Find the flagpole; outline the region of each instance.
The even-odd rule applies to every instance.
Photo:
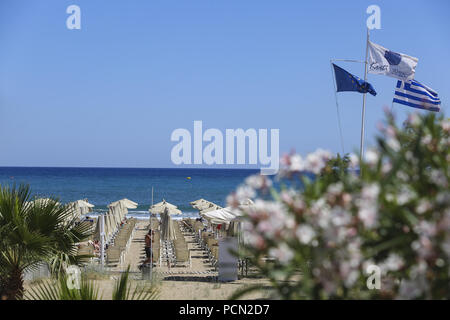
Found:
[[[365,119],[365,111],[366,97],[366,93],[363,93],[363,97],[362,116],[361,132],[360,153],[360,160],[362,161],[364,153],[364,139]],[[368,53],[369,35],[369,29],[367,28],[366,48],[365,61],[364,81],[367,81],[367,72],[368,60],[367,62],[368,57]]]

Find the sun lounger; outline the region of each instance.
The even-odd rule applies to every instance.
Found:
[[[132,218],[127,220],[125,224],[120,227],[116,235],[111,240],[110,245],[106,253],[107,258],[106,262],[111,265],[117,265],[122,263],[133,238],[136,223],[136,219]]]

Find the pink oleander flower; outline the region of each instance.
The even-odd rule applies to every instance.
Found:
[[[397,203],[400,205],[404,205],[414,199],[416,196],[413,190],[409,187],[405,185],[402,185],[397,196]]]
[[[290,157],[290,163],[289,170],[293,172],[300,172],[305,170],[305,163],[300,155],[296,154],[295,154]]]
[[[326,164],[331,158],[331,153],[327,151],[321,149],[317,149],[314,153],[307,154],[306,160],[305,171],[309,171],[315,174],[319,174],[326,165]]]
[[[378,184],[372,183],[374,184],[366,185],[362,188],[361,196],[356,203],[359,209],[358,214],[359,219],[363,222],[364,226],[369,229],[374,227],[377,225],[378,211],[378,204],[377,202],[380,189]]]
[[[227,197],[226,201],[228,206],[230,206],[234,208],[238,207],[240,204],[240,203],[237,197],[236,192],[234,192],[227,196]]]
[[[418,204],[416,208],[416,212],[419,214],[422,214],[432,209],[432,206],[430,201],[426,199],[421,199]]]
[[[384,262],[381,263],[380,266],[381,269],[384,274],[390,271],[397,271],[403,267],[404,265],[404,261],[402,257],[395,253],[391,253]]]
[[[442,128],[446,133],[450,133],[450,119],[446,118],[448,119],[443,120],[442,124]]]
[[[296,194],[294,190],[284,190],[280,193],[280,197],[283,202],[287,205],[289,206],[293,206],[294,202],[294,198]]]
[[[263,190],[271,187],[272,185],[272,181],[265,176],[263,175],[252,175],[245,179],[245,184],[249,186],[251,188],[255,190]]]
[[[385,174],[389,173],[392,169],[392,163],[390,162],[384,162],[381,169],[383,174]]]
[[[245,230],[247,231],[247,238],[248,244],[258,249],[258,250],[262,250],[266,248],[266,244],[264,238],[260,235],[253,232],[253,229],[249,230]]]
[[[414,127],[417,127],[421,125],[422,124],[422,120],[418,114],[419,113],[411,113],[408,117],[407,122],[406,120],[407,124],[408,124]]]
[[[292,249],[284,243],[281,243],[278,247],[269,249],[269,254],[274,257],[282,264],[287,264],[294,257],[294,253]]]
[[[300,224],[302,225],[299,225],[295,232],[296,235],[298,240],[303,244],[308,244],[313,240],[316,235],[316,233],[312,227],[308,225],[304,224]]]
[[[255,190],[251,187],[247,185],[242,185],[238,187],[236,191],[236,200],[241,204],[245,203],[249,199],[253,199],[256,195],[256,194]]]

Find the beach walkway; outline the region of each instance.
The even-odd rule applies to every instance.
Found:
[[[125,271],[129,264],[131,273],[140,272],[138,267],[145,259],[145,253],[144,249],[145,245],[145,236],[148,231],[147,227],[148,223],[147,221],[138,221],[136,224],[136,229],[132,238],[131,243],[125,255],[124,260],[121,266],[113,267],[110,271]]]
[[[162,276],[166,279],[172,279],[177,276],[188,276],[213,278],[217,276],[217,273],[209,262],[206,252],[200,248],[192,235],[185,233],[184,236],[191,254],[191,267],[182,266],[169,268],[165,265],[154,267],[154,271]],[[145,236],[148,231],[148,221],[142,220],[137,223],[135,232],[129,248],[125,256],[124,262],[121,267],[116,267],[111,270],[114,271],[124,271],[129,264],[131,273],[140,273],[139,267],[145,259],[145,253],[144,249],[145,245]]]

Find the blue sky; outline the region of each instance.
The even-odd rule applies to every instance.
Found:
[[[273,128],[280,129],[280,150],[285,153],[293,149],[305,155],[319,147],[336,152],[341,151],[330,63],[330,58],[364,59],[366,8],[372,4],[380,5],[382,30],[371,31],[371,40],[392,50],[419,57],[416,79],[436,90],[440,95],[444,112],[448,114],[450,91],[450,38],[449,1],[392,1],[202,0],[141,0],[127,1],[57,0],[47,1],[1,0],[0,9],[0,166],[101,166],[124,167],[171,167],[170,152],[175,143],[170,141],[171,132],[178,127],[193,130],[193,120],[202,120],[204,128]],[[367,96],[366,147],[373,143],[377,124],[383,117],[383,107],[391,104],[396,79],[370,74],[368,80],[378,92],[377,97]],[[358,93],[338,93],[346,153],[359,147],[362,96]],[[67,30],[66,25],[66,9],[71,3],[81,7],[81,30]],[[339,63],[344,69],[363,77],[363,64]],[[393,108],[401,121],[411,109],[398,105]]]

